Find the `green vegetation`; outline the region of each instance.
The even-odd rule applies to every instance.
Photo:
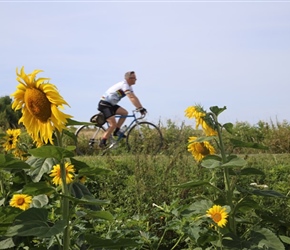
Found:
[[[21,116],[21,112],[19,109],[16,113],[13,109],[12,111],[12,99],[8,96],[3,96],[5,97],[0,97],[0,128],[2,128],[5,130],[9,128],[17,128],[19,127],[18,120],[19,120]]]
[[[254,126],[247,123],[228,124],[220,125],[221,139],[203,135],[203,131],[182,123],[180,127],[170,120],[165,124],[159,124],[164,137],[164,143],[161,153],[155,156],[128,153],[124,144],[104,156],[76,156],[73,151],[75,126],[55,135],[57,145],[35,148],[31,139],[23,128],[20,137],[15,139],[24,153],[21,160],[3,147],[0,156],[0,249],[62,249],[67,241],[67,249],[101,249],[164,250],[171,249],[216,250],[261,249],[281,250],[290,248],[289,177],[290,158],[289,151],[290,125],[287,121],[272,123],[260,122]],[[207,155],[198,163],[187,149],[189,136],[199,137],[196,143],[215,142],[216,156]],[[61,168],[67,163],[74,165],[73,182],[63,186],[54,186],[50,175],[52,167],[60,163]],[[229,216],[226,227],[219,227],[205,214],[215,204],[223,206]],[[10,205],[11,200],[17,192],[33,196],[31,207],[24,211]],[[1,146],[5,139],[6,126],[1,126]],[[213,108],[213,122],[217,122],[215,115],[220,113],[222,109]],[[63,181],[67,176],[61,175]]]

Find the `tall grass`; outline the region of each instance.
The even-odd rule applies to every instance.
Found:
[[[195,162],[191,154],[187,152],[187,140],[189,136],[197,135],[201,132],[183,124],[178,126],[169,120],[166,125],[161,126],[164,138],[164,147],[158,156],[134,155],[118,149],[118,154],[113,153],[103,156],[78,156],[79,160],[93,166],[111,170],[110,174],[105,176],[101,175],[89,177],[87,183],[91,192],[101,199],[109,199],[112,203],[106,208],[117,216],[119,224],[115,222],[113,230],[112,225],[96,229],[104,236],[119,232],[124,233],[128,229],[132,235],[132,225],[134,225],[133,236],[140,239],[138,231],[147,232],[147,238],[142,240],[147,242],[146,249],[193,249],[188,242],[182,241],[177,244],[178,234],[178,225],[175,230],[164,230],[165,222],[155,206],[170,206],[173,210],[185,204],[191,204],[200,197],[206,197],[212,195],[212,190],[203,186],[193,189],[176,189],[176,185],[190,181],[210,181],[212,176]],[[255,142],[269,146],[269,150],[227,148],[235,151],[247,160],[247,167],[253,167],[262,170],[266,175],[251,175],[243,178],[241,185],[249,186],[255,183],[259,185],[267,185],[270,190],[274,190],[288,196],[290,189],[289,173],[290,161],[289,148],[290,126],[287,122],[272,124],[261,122],[253,127],[247,123],[236,123],[233,129],[236,137],[245,142]],[[280,199],[255,197],[256,202],[268,209],[269,215],[273,220],[270,226],[276,232],[288,236],[290,235],[290,210],[287,199]],[[231,134],[224,134],[226,140],[231,138]]]

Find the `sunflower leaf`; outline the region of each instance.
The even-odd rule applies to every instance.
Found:
[[[45,158],[54,158],[60,161],[64,158],[69,157],[73,157],[74,155],[74,153],[73,152],[68,150],[61,147],[56,146],[52,146],[48,145],[50,146],[43,146],[38,148],[32,149],[29,150],[29,153],[36,157]]]
[[[246,160],[243,159],[238,157],[236,157],[232,159],[226,163],[221,165],[220,167],[242,167],[246,165]]]
[[[80,204],[95,205],[107,205],[111,202],[107,200],[102,200],[96,199],[91,195],[85,195],[80,199],[70,196],[60,194],[60,196],[67,198],[72,201],[76,203],[76,204]]]
[[[235,147],[253,148],[256,149],[263,149],[265,150],[270,149],[268,147],[257,143],[249,142],[245,142],[235,139],[231,138],[230,140],[231,142],[234,146]]]
[[[92,218],[98,218],[110,221],[113,221],[114,217],[110,212],[106,211],[97,211],[85,210],[88,215]]]
[[[266,228],[260,228],[262,229],[254,230],[252,231],[250,237],[249,241],[250,241],[252,245],[257,245],[258,247],[258,249],[264,249],[275,250],[279,249],[284,250],[285,248],[283,244],[279,238],[273,232]]]
[[[230,133],[231,135],[233,132],[233,124],[231,123],[225,123],[225,125],[224,123],[222,127],[224,127],[226,131]]]
[[[6,233],[6,236],[35,236],[43,238],[52,236],[58,234],[62,232],[66,224],[63,220],[58,221],[54,224],[47,224],[48,211],[43,208],[31,208],[18,215],[15,219],[15,223],[13,226],[9,227]]]
[[[94,123],[88,122],[82,122],[71,119],[67,119],[67,123],[66,126],[81,125],[96,125]]]
[[[49,186],[47,182],[41,181],[43,182],[30,183],[26,184],[23,189],[22,192],[26,194],[35,196],[37,195],[46,194],[55,190],[50,186]]]
[[[225,110],[226,110],[226,106],[222,107],[224,108],[220,108],[217,106],[213,106],[209,108],[211,109],[210,110],[217,116]]]
[[[60,163],[53,158],[40,158],[32,156],[26,161],[31,167],[31,168],[28,173],[28,175],[30,175],[33,181],[36,182],[40,181],[40,180],[45,173],[49,173],[54,165]]]
[[[30,165],[18,159],[15,159],[12,155],[8,154],[0,154],[0,168],[7,169],[29,169],[30,167]]]

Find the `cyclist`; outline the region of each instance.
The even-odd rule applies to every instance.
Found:
[[[101,98],[98,105],[98,110],[104,114],[106,120],[109,124],[109,127],[104,134],[100,142],[99,147],[103,148],[107,146],[106,144],[107,140],[112,132],[114,136],[121,136],[125,137],[126,136],[119,131],[126,118],[121,116],[116,122],[115,114],[124,116],[128,115],[128,111],[122,107],[117,104],[123,97],[127,96],[135,107],[139,110],[142,115],[146,115],[147,111],[141,104],[137,96],[134,94],[132,86],[135,84],[137,79],[134,71],[130,71],[125,73],[124,80],[115,84],[109,88]]]

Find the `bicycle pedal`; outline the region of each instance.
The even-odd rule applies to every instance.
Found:
[[[115,141],[114,143],[110,144],[108,148],[109,149],[113,149],[118,147],[118,145]]]

